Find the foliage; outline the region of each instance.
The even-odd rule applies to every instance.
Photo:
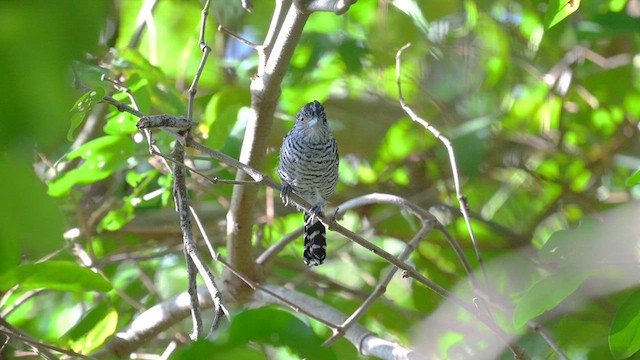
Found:
[[[473,229],[486,266],[488,290],[509,309],[493,309],[494,321],[533,358],[561,358],[536,331],[539,323],[569,358],[630,358],[640,351],[637,283],[627,275],[637,273],[637,199],[640,194],[640,160],[636,138],[640,115],[639,38],[637,1],[582,2],[578,1],[431,1],[398,0],[391,2],[358,1],[343,15],[312,13],[285,77],[263,171],[276,179],[277,151],[296,111],[314,98],[325,104],[341,153],[340,183],[331,204],[335,205],[370,192],[397,194],[438,215],[470,260],[476,258],[465,221],[459,214],[449,159],[443,145],[406,115],[398,104],[395,52],[409,41],[402,63],[403,93],[408,104],[453,142],[464,193],[471,207]],[[102,2],[59,1],[53,9],[42,1],[0,2],[0,66],[6,79],[0,85],[4,121],[0,122],[2,219],[0,223],[0,336],[12,338],[0,351],[0,357],[31,348],[12,334],[8,324],[40,342],[86,354],[100,349],[108,338],[127,327],[140,312],[186,290],[186,276],[179,224],[172,201],[172,176],[150,153],[135,125],[137,118],[101,101],[105,94],[149,114],[187,114],[187,92],[202,57],[198,44],[202,4],[196,1],[160,0],[138,46],[130,47],[142,1]],[[213,1],[205,36],[213,51],[203,73],[194,104],[195,137],[207,146],[238,159],[251,106],[250,80],[258,64],[256,52],[215,29],[220,24],[258,44],[265,38],[275,4],[256,0],[251,14],[241,9],[240,2]],[[358,322],[371,331],[415,349],[432,351],[442,358],[477,358],[467,351],[482,351],[495,333],[478,323],[475,315],[458,307],[439,319],[445,299],[413,280],[396,275],[383,296]],[[332,333],[325,326],[282,307],[237,310],[211,341],[200,340],[178,348],[173,358],[207,358],[212,353],[241,358],[355,358],[358,350],[343,339],[326,349],[320,346]],[[318,298],[347,314],[353,312],[389,270],[388,262],[330,231],[327,264],[310,270],[302,265],[300,239],[287,247],[264,270],[266,283],[290,286]],[[348,212],[340,223],[397,256],[421,225],[402,211],[376,204]],[[431,231],[408,260],[423,275],[469,302],[475,296],[467,287],[466,273],[443,233]],[[189,178],[190,195],[218,252],[226,257],[223,224],[233,188],[224,184],[212,185],[192,173]],[[277,194],[270,190],[259,193],[254,252],[258,254],[301,225],[302,215],[280,205]],[[191,325],[188,318],[137,350],[160,355],[172,339],[184,342]],[[188,164],[211,177],[233,179],[235,170],[193,151]],[[160,131],[154,135],[159,147],[168,153],[174,138]],[[220,265],[211,260],[212,272],[220,274]],[[507,349],[493,357],[512,358]]]

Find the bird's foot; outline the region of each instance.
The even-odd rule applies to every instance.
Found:
[[[316,205],[317,206],[312,207],[310,213],[309,211],[309,216],[305,225],[310,226],[308,225],[314,224],[317,220],[318,216],[322,215],[322,210],[320,206]]]
[[[284,182],[281,190],[280,197],[282,201],[285,206],[288,206],[289,202],[289,196],[291,193],[293,189],[292,188],[289,184],[285,183]]]

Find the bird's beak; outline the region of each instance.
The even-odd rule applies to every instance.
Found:
[[[308,126],[311,127],[316,126],[318,123],[318,119],[317,117],[313,117],[308,123]]]

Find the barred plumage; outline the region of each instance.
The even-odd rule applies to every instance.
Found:
[[[324,108],[317,100],[306,105],[297,113],[296,122],[293,128],[284,139],[280,152],[280,159],[278,170],[283,186],[281,196],[284,203],[288,205],[288,194],[292,191],[312,205],[313,209],[311,213],[304,213],[305,227],[305,234],[304,259],[306,265],[315,266],[322,264],[326,256],[326,230],[323,224],[317,220],[317,216],[325,207],[329,198],[333,193],[337,184],[339,161],[337,144],[328,125]]]

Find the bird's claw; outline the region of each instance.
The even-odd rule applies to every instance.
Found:
[[[321,207],[316,205],[317,206],[312,207],[310,212],[309,213],[310,216],[309,217],[306,224],[304,225],[310,226],[308,225],[314,224],[317,220],[318,216],[321,215]]]
[[[292,187],[288,184],[287,183],[283,183],[282,189],[280,195],[280,197],[282,201],[285,206],[288,206],[289,202],[289,195],[292,191]]]

